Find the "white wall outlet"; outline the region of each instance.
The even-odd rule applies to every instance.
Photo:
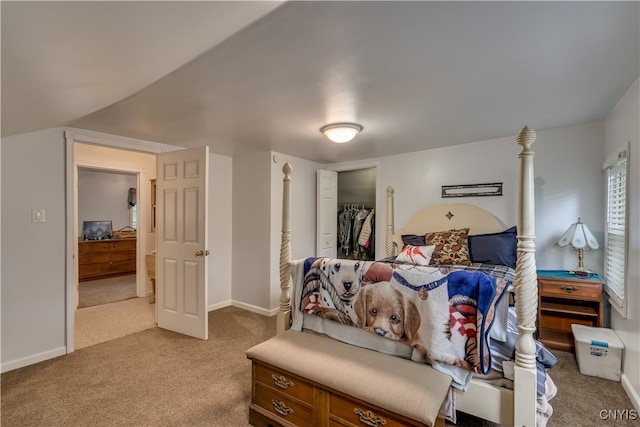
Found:
[[[44,223],[45,221],[45,209],[43,208],[33,208],[31,211],[31,218],[33,223]]]

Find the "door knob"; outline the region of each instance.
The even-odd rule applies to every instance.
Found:
[[[199,250],[195,252],[195,256],[208,256],[210,254],[209,250]]]

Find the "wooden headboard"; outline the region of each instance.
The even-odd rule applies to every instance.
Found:
[[[502,222],[489,212],[475,205],[463,203],[451,204],[432,205],[424,208],[411,217],[404,228],[393,231],[391,235],[391,253],[387,246],[387,257],[395,255],[403,248],[402,235],[407,234],[423,235],[429,232],[443,231],[452,229],[469,228],[469,235],[503,232],[504,228]],[[392,197],[387,197],[387,203],[393,203]],[[392,196],[393,192],[387,189],[388,195]],[[393,224],[387,230],[393,230]]]

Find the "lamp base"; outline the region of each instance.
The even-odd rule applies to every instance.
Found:
[[[568,273],[575,275],[583,277],[590,277],[595,275],[595,273],[590,270],[583,268],[577,268],[579,269],[572,270]]]
[[[579,264],[577,269],[571,270],[570,273],[571,274],[577,275],[583,277],[589,277],[594,275],[596,273],[594,273],[590,270],[584,268],[583,257],[583,249],[579,248],[580,249],[577,249]]]

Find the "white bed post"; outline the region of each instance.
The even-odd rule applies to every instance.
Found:
[[[538,299],[538,293],[535,258],[535,220],[533,152],[531,146],[537,137],[534,130],[525,125],[517,136],[517,141],[523,148],[519,155],[520,161],[520,182],[518,212],[518,237],[515,293],[519,335],[516,342],[514,409],[514,426],[536,426],[536,419],[537,398],[536,391],[536,347],[533,335],[536,329],[536,322]]]
[[[386,190],[387,194],[387,214],[386,237],[386,256],[390,257],[394,255],[393,236],[394,231],[393,204],[393,199],[394,189],[389,185]]]
[[[279,310],[277,316],[277,335],[289,329],[291,313],[290,298],[291,247],[290,246],[291,235],[290,224],[290,191],[291,175],[292,167],[288,162],[281,168],[284,174],[283,183],[282,223],[279,273],[280,271],[280,286],[281,290],[279,302]]]

